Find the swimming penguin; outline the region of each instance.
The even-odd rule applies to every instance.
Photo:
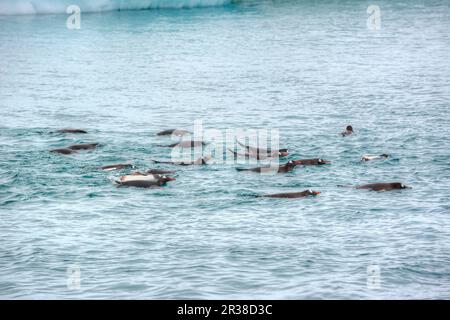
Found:
[[[309,159],[293,160],[293,162],[297,165],[320,165],[331,164],[331,162],[320,158],[316,158],[314,159]]]
[[[161,161],[152,159],[153,162],[163,164],[179,165],[183,166],[194,165],[207,165],[207,162],[213,157],[209,156],[206,156],[202,157],[197,159],[197,160],[189,162],[183,161]]]
[[[345,128],[347,129],[340,134],[344,137],[350,135],[354,133],[353,129],[351,125],[349,125]]]
[[[66,148],[58,148],[60,149],[54,149],[49,151],[52,153],[56,153],[65,155],[69,155],[75,153],[76,153],[76,151]]]
[[[382,160],[384,160],[388,158],[390,156],[386,154],[382,154],[380,155],[362,155],[364,156],[360,159],[363,161]]]
[[[300,192],[294,192],[286,193],[272,194],[259,196],[259,197],[276,198],[301,198],[311,196],[315,196],[320,194],[321,192],[311,190],[311,189]]]
[[[151,169],[146,171],[147,174],[158,174],[163,175],[170,174],[174,174],[177,172],[175,171],[167,170],[155,169]]]
[[[122,176],[115,182],[121,186],[130,186],[144,188],[148,188],[152,187],[161,186],[165,184],[170,181],[175,181],[176,179],[171,177],[155,174],[148,174],[148,175],[140,173],[135,173],[131,175]]]
[[[248,154],[266,154],[266,155],[284,157],[289,155],[288,149],[283,148],[285,149],[272,150],[271,148],[265,149],[253,147],[243,144],[239,141],[236,138],[237,143],[245,148],[246,148]]]
[[[61,129],[56,131],[57,133],[61,133],[78,134],[87,134],[87,131],[79,129]]]
[[[100,167],[100,169],[106,171],[121,170],[127,168],[131,168],[134,166],[131,164],[116,164],[112,165],[108,165]]]
[[[181,129],[169,129],[157,133],[158,136],[173,135],[178,136],[182,136],[187,134],[191,134],[191,132],[187,130]]]
[[[99,143],[91,143],[89,144],[82,144],[72,145],[68,147],[68,149],[75,150],[86,150],[95,149],[98,145],[99,147]]]
[[[249,171],[261,173],[272,172],[274,171],[274,168],[267,166],[266,167],[246,168],[236,168],[237,171]],[[277,173],[284,173],[288,172],[293,171],[296,165],[293,161],[288,161],[286,164],[278,166]]]
[[[388,191],[397,189],[401,189],[412,188],[401,183],[399,182],[392,182],[390,183],[375,183],[358,186],[354,187],[357,189],[366,189],[376,191]]]
[[[236,159],[239,156],[247,158],[245,159],[253,158],[259,160],[269,160],[275,158],[271,155],[266,153],[249,153],[247,152],[243,154],[232,150],[233,149],[226,149],[233,154]]]
[[[75,153],[79,150],[87,150],[96,148],[99,144],[98,143],[94,143],[92,144],[79,144],[70,146],[66,148],[62,148],[50,150],[51,153],[57,153],[67,155]]]
[[[176,148],[174,147],[185,148],[193,148],[200,147],[206,145],[206,143],[202,141],[196,141],[192,140],[190,141],[181,141],[173,144],[167,145],[158,145],[161,147]]]

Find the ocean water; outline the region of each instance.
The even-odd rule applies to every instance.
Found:
[[[80,30],[66,29],[65,1],[0,1],[0,299],[158,298],[345,299],[417,298],[422,299],[450,299],[450,137],[449,118],[450,96],[450,10],[448,1],[377,1],[381,11],[380,30],[367,29],[369,1],[132,1],[126,7],[120,1],[90,1],[85,14],[82,9]],[[262,175],[235,171],[236,164],[218,163],[206,166],[177,167],[177,180],[157,189],[117,188],[110,180],[131,171],[103,172],[97,166],[120,162],[133,162],[138,170],[173,167],[153,165],[151,158],[169,158],[169,151],[157,145],[173,142],[170,138],[156,137],[155,132],[172,127],[190,128],[200,119],[206,128],[278,129],[281,145],[292,151],[288,159],[320,157],[333,161],[330,166],[298,167],[294,172],[280,175]],[[388,192],[374,192],[337,186],[399,180],[413,189]],[[286,200],[254,198],[255,194],[304,190],[309,188],[323,192],[318,197]],[[67,157],[48,153],[50,149],[86,142],[100,142],[102,147]],[[50,132],[65,127],[88,129],[88,135],[58,135]],[[391,154],[387,161],[362,163],[359,159],[364,154]],[[357,133],[344,139],[338,133],[351,123]]]

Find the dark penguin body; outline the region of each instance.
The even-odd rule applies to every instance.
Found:
[[[87,150],[94,149],[100,145],[97,143],[92,143],[90,144],[78,144],[69,146],[68,149],[75,150]]]
[[[66,148],[62,148],[50,150],[51,153],[57,153],[65,155],[69,155],[75,153],[80,150],[85,150],[94,149],[100,144],[96,143],[92,143],[94,144],[79,144],[70,146]]]
[[[269,172],[273,172],[274,170],[274,168],[267,166],[266,167],[246,168],[236,168],[236,170],[241,171],[248,171],[262,173]],[[294,161],[290,161],[283,165],[280,165],[277,170],[277,173],[284,173],[292,171],[295,167],[297,165],[292,162]]]
[[[411,188],[399,182],[393,182],[391,183],[375,183],[358,186],[357,185],[356,189],[364,189],[376,191],[387,191],[399,189],[402,189]]]
[[[175,171],[167,170],[155,169],[151,169],[146,171],[147,174],[158,174],[162,175],[169,174],[174,174],[177,172]]]
[[[264,195],[258,197],[275,198],[302,198],[311,196],[315,196],[320,194],[321,193],[316,191],[310,190],[304,190],[306,191],[298,192],[283,193]]]
[[[294,163],[298,165],[321,165],[330,164],[331,162],[320,158],[316,158],[314,159],[309,159],[293,160]]]
[[[60,149],[54,149],[49,151],[52,153],[56,153],[65,155],[69,155],[75,153],[76,153],[76,151],[66,148],[58,148]]]
[[[182,136],[187,134],[191,134],[191,132],[187,130],[181,129],[169,129],[157,133],[158,136],[173,135],[178,136]]]
[[[62,129],[60,130],[55,131],[58,133],[78,134],[87,134],[87,131],[79,129]]]

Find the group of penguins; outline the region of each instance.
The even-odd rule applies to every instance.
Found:
[[[162,186],[171,181],[177,180],[172,177],[176,172],[171,170],[151,169],[144,172],[136,172],[126,175],[121,176],[114,182],[119,186],[126,186],[142,188],[148,188]],[[246,159],[269,160],[276,158],[282,158],[289,155],[288,149],[283,149],[259,148],[247,145],[237,141],[237,142],[245,151],[241,153],[234,150],[228,149],[235,157],[245,157]],[[331,162],[320,158],[291,160],[281,165],[276,168],[272,166],[265,166],[250,168],[237,168],[238,171],[248,171],[260,173],[265,173],[270,171],[278,173],[284,173],[292,171],[298,165],[308,166],[313,165],[324,165],[331,164]],[[159,136],[177,136],[181,138],[178,142],[168,145],[163,145],[160,147],[176,148],[193,148],[202,147],[207,144],[203,141],[187,140],[182,139],[183,136],[192,134],[190,131],[182,129],[167,129],[156,134]],[[376,191],[388,191],[398,189],[404,189],[409,187],[400,182],[386,182],[382,183],[375,183],[356,186],[353,188],[360,189],[366,189]],[[50,150],[51,153],[55,153],[63,155],[70,155],[83,150],[91,150],[98,147],[99,143],[89,143],[85,144],[77,144],[62,148]],[[298,192],[290,192],[271,194],[259,195],[259,197],[279,198],[301,198],[311,196],[318,196],[320,192],[309,189]],[[212,156],[204,156],[194,161],[164,161],[152,160],[154,163],[178,166],[201,165],[207,165]],[[102,166],[100,169],[106,171],[121,170],[134,167],[128,163],[121,163]],[[363,161],[384,160],[390,156],[386,154],[379,155],[365,155],[360,159]],[[86,134],[87,131],[79,129],[61,129],[56,132],[60,134]],[[344,137],[351,135],[355,132],[350,124],[341,134]]]

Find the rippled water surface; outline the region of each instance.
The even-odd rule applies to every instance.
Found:
[[[0,16],[0,298],[339,298],[450,298],[450,130],[449,126],[450,80],[450,10],[448,1],[380,1],[382,24],[379,32],[366,29],[368,1],[241,1],[233,4],[204,8],[108,12],[82,14],[81,30],[66,29],[67,15]],[[321,157],[333,161],[330,166],[297,168],[293,173],[274,176],[237,172],[233,163],[178,168],[177,180],[159,189],[116,188],[110,179],[130,171],[101,172],[97,166],[120,162],[132,162],[141,170],[157,167],[149,159],[168,157],[168,150],[157,146],[172,140],[154,136],[159,130],[174,127],[190,128],[200,118],[205,128],[277,128],[280,132],[280,144],[291,149],[290,159]],[[380,181],[402,181],[413,189],[390,192],[375,192],[337,187]],[[302,190],[309,188],[323,192],[319,197],[293,200],[254,198],[255,194]],[[94,151],[62,156],[48,153],[50,149],[85,142],[99,142],[103,145]],[[81,269],[81,289],[67,287],[67,267],[74,265]],[[367,267],[380,266],[380,288],[367,287]],[[87,135],[58,135],[49,132],[66,126],[89,130]],[[363,163],[358,160],[364,154],[390,153],[388,161]],[[357,134],[344,138],[337,134],[348,124],[352,124]]]

